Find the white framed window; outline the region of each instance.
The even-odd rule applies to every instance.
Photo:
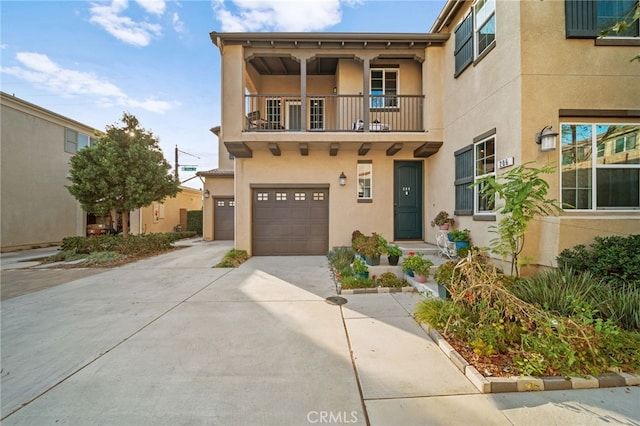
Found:
[[[269,199],[269,193],[267,192],[258,192],[257,195],[257,201],[268,201]]]
[[[496,0],[477,0],[473,6],[475,45],[475,58],[478,58],[495,41],[496,31],[495,12]]]
[[[285,192],[276,192],[275,195],[275,200],[278,201],[286,201],[287,199],[287,193]]]
[[[372,68],[370,71],[370,108],[398,108],[399,80],[398,69],[376,68]]]
[[[640,210],[640,124],[561,123],[561,147],[560,151],[561,175],[561,200],[563,208],[567,210]]]
[[[325,193],[323,192],[313,192],[313,200],[316,201],[324,201],[325,199]]]
[[[265,118],[268,124],[274,123],[282,123],[281,100],[278,98],[267,98],[265,108],[266,106]]]
[[[372,162],[359,162],[357,166],[357,200],[372,200]]]
[[[297,201],[306,201],[306,193],[304,192],[295,192],[294,195],[294,200]]]
[[[309,104],[310,102],[309,114],[310,118],[309,127],[312,130],[324,130],[324,99],[310,99]]]
[[[479,141],[474,144],[474,183],[482,178],[490,176],[496,176],[496,154],[495,156],[496,143],[495,134],[485,139]],[[474,214],[493,214],[495,205],[483,196],[483,185],[474,186]]]
[[[68,128],[65,128],[65,141],[64,148],[65,152],[70,153],[74,153],[81,149],[94,144],[96,139],[86,134],[84,134]]]

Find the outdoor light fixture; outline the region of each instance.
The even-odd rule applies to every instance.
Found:
[[[543,128],[538,134],[537,132],[535,140],[537,144],[541,145],[541,151],[544,152],[554,150],[556,149],[557,139],[558,133],[552,130],[552,126],[548,125]]]
[[[336,95],[337,93],[337,87],[333,87],[333,94]]]
[[[209,198],[210,196],[210,192],[207,188],[207,190],[205,190],[203,194],[204,196],[204,198]]]
[[[339,178],[339,182],[340,186],[345,186],[346,184],[346,175],[342,171],[340,175]]]

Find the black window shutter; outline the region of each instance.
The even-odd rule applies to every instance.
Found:
[[[455,68],[454,77],[456,77],[469,65],[473,62],[473,15],[469,14],[456,28],[454,31],[455,35],[455,48],[454,52],[455,62]]]
[[[594,38],[598,36],[597,21],[597,0],[565,0],[565,11],[566,33],[566,38]]]
[[[470,187],[474,180],[473,155],[473,145],[470,145],[455,152],[455,209],[454,214],[459,216],[468,215],[473,215],[473,188]]]

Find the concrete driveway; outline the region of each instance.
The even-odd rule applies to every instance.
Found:
[[[237,269],[211,268],[232,245],[218,242],[193,242],[193,246],[2,302],[2,421],[3,425],[48,424],[95,425],[185,424],[290,425],[319,424],[394,425],[457,424],[517,425],[536,424],[640,424],[640,387],[583,391],[482,395],[443,355],[410,315],[419,297],[415,294],[352,295],[343,306],[328,304],[325,299],[336,294],[325,257],[254,257]]]

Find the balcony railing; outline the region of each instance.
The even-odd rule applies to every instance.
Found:
[[[300,95],[246,95],[246,105],[245,130],[258,132],[281,131],[334,132],[356,131],[367,132],[417,132],[424,131],[423,115],[424,109],[424,95],[371,95],[368,102],[369,124],[365,126],[365,108],[363,95],[307,95],[306,100],[306,120],[303,130],[302,109],[302,99]]]

